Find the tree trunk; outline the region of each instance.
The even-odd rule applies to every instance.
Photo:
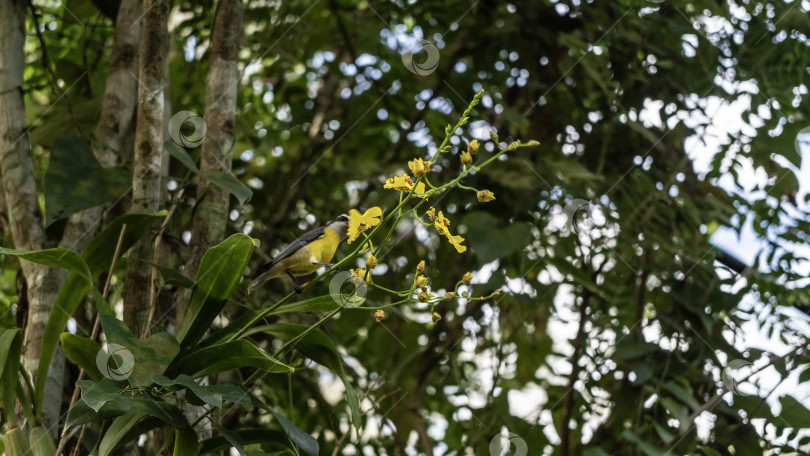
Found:
[[[241,0],[222,0],[218,4],[213,26],[210,56],[210,65],[206,80],[206,103],[205,120],[207,127],[207,133],[202,144],[202,154],[200,167],[202,171],[220,171],[231,172],[231,152],[235,143],[235,115],[239,73],[238,68],[238,53],[242,30],[243,6]],[[185,272],[188,277],[195,278],[203,255],[207,249],[223,240],[228,217],[229,201],[229,192],[201,178],[197,188],[197,203],[192,224],[191,251]],[[188,292],[179,301],[176,315],[178,322],[183,317],[188,299]]]
[[[0,0],[0,169],[9,222],[15,247],[21,250],[33,250],[45,248],[46,237],[42,224],[42,214],[39,206],[33,168],[33,161],[30,155],[26,129],[22,87],[23,82],[25,1]],[[21,266],[28,288],[27,296],[29,304],[27,326],[24,333],[23,358],[23,367],[36,376],[44,330],[59,288],[66,275],[65,271],[45,267],[22,260]],[[64,357],[58,352],[52,361],[46,388],[46,398],[40,398],[43,402],[43,423],[53,436],[58,430],[64,367]]]
[[[168,34],[167,27],[168,3],[160,0],[143,0],[143,28],[139,59],[139,84],[133,177],[133,191],[131,213],[144,213],[157,211],[160,204],[162,143],[163,139],[164,89],[165,60],[167,52]],[[124,293],[124,320],[136,336],[140,336],[148,313],[150,289],[150,282],[153,236],[144,236],[133,248],[128,257]]]

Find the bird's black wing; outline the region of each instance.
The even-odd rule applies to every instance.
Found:
[[[301,248],[322,236],[325,232],[325,227],[318,227],[305,233],[293,241],[282,250],[279,254],[275,256],[271,262],[264,264],[257,275],[259,275],[267,271],[271,268],[278,262],[290,256]]]

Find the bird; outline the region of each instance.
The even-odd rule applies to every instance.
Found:
[[[331,262],[340,243],[346,239],[349,223],[349,216],[343,213],[325,226],[313,229],[303,234],[288,245],[268,263],[261,267],[258,274],[248,287],[248,294],[269,280],[287,275],[293,280],[295,292],[301,293],[301,289],[295,277],[310,275],[322,267],[329,267],[334,266]]]

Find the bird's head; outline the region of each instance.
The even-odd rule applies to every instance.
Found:
[[[341,214],[326,226],[334,230],[338,233],[340,241],[341,242],[346,239],[349,222],[350,221],[349,216],[345,214]]]

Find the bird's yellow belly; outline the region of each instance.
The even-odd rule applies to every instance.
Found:
[[[337,233],[333,230],[327,228],[323,236],[317,240],[302,248],[285,261],[289,260],[291,267],[286,268],[293,276],[302,276],[311,274],[317,271],[321,266],[313,263],[329,263],[333,258],[337,248],[339,241]]]

